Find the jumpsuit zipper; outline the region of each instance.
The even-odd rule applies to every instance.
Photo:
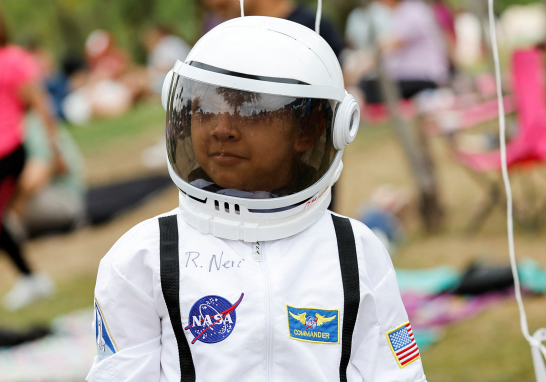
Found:
[[[266,296],[266,315],[265,319],[266,323],[265,355],[266,359],[266,381],[269,382],[270,380],[272,357],[272,335],[271,314],[270,310],[271,290],[271,283],[267,267],[267,265],[263,242],[257,242],[253,244],[253,260],[261,262],[261,267],[264,277]]]

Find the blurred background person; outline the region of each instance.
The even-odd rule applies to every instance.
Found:
[[[147,65],[150,82],[150,88],[153,93],[160,95],[166,74],[172,69],[177,60],[183,62],[190,50],[190,46],[183,40],[179,37],[175,35],[171,29],[163,25],[157,24],[152,26],[146,31],[144,39],[144,45],[148,54],[147,59]]]
[[[59,66],[50,51],[36,41],[32,40],[23,45],[26,51],[30,52],[38,64],[43,82],[48,93],[54,109],[55,117],[59,120],[65,120],[66,118],[62,109],[62,102],[78,82],[74,83],[73,78],[84,73],[84,65],[83,58],[79,55],[73,53],[65,54]]]
[[[24,143],[27,159],[19,181],[19,186],[6,219],[7,224],[18,237],[22,240],[50,231],[67,231],[83,224],[85,220],[86,206],[84,178],[84,164],[82,156],[76,144],[64,127],[59,126],[55,142],[67,167],[66,171],[59,171],[52,160],[53,155],[46,139],[46,131],[42,122],[35,113],[31,113],[26,117],[27,134]]]
[[[8,32],[4,20],[0,14],[0,137],[0,205],[0,247],[11,259],[22,275],[11,290],[4,296],[3,303],[4,307],[9,310],[15,310],[41,297],[49,296],[53,291],[53,285],[51,279],[45,275],[33,273],[28,264],[23,257],[20,245],[14,238],[12,233],[2,222],[9,203],[17,187],[17,182],[25,164],[26,153],[23,146],[24,134],[24,114],[27,107],[35,111],[42,120],[46,131],[45,142],[50,146],[52,162],[59,172],[67,171],[56,143],[57,132],[55,122],[50,114],[47,96],[40,83],[40,73],[39,66],[29,53],[18,47],[9,44]]]
[[[18,183],[18,188],[6,216],[6,222],[9,228],[20,241],[46,232],[65,231],[82,224],[84,220],[85,209],[84,161],[76,143],[63,125],[57,124],[56,129],[55,144],[66,167],[61,169],[53,162],[53,154],[47,139],[47,131],[42,120],[36,112],[31,110],[26,115],[25,122],[26,132],[23,146],[26,154],[26,161]],[[63,60],[63,70],[58,69],[54,58],[50,51],[36,42],[30,42],[25,49],[30,52],[38,65],[42,84],[49,94],[51,112],[57,120],[61,120],[63,116],[60,106],[70,89],[70,76],[82,68],[82,63],[75,57],[68,57]]]
[[[362,103],[361,97],[358,97],[361,92],[356,86],[361,79],[370,75],[376,69],[377,61],[376,49],[377,41],[385,32],[389,30],[392,12],[391,8],[378,1],[362,1],[362,5],[352,10],[347,19],[345,33],[345,37],[348,47],[343,53],[341,61],[343,69],[345,85],[349,92],[356,95],[358,103]]]
[[[297,4],[290,0],[245,0],[244,7],[245,16],[265,16],[283,18],[303,25],[315,31],[316,13],[301,5]],[[216,13],[226,20],[240,16],[240,4],[239,0],[202,0],[205,7]],[[335,28],[323,14],[320,25],[320,34],[330,46],[339,59],[341,53],[344,47],[344,42]]]
[[[222,22],[226,21],[224,17],[208,8],[202,18],[201,24],[201,31],[200,35],[203,35],[207,33],[215,27],[222,23]]]
[[[378,0],[392,10],[390,26],[378,40],[379,48],[383,53],[384,64],[387,74],[397,82],[402,98],[407,99],[412,97],[423,90],[434,89],[448,81],[449,77],[449,58],[445,40],[432,10],[429,5],[420,0]],[[383,103],[378,78],[365,78],[360,81],[359,86],[365,96],[366,102],[372,104]]]
[[[351,49],[356,50],[373,51],[375,48],[377,36],[380,36],[386,32],[390,26],[392,9],[379,1],[374,1],[364,2],[363,0],[362,5],[352,10],[347,19],[345,34],[346,41]]]
[[[90,33],[86,40],[84,50],[91,78],[97,80],[109,79],[111,80],[118,79],[129,67],[130,58],[128,54],[117,45],[114,35],[110,32],[102,29],[97,29]]]
[[[71,124],[82,125],[86,123],[93,117],[111,117],[120,116],[128,112],[135,103],[150,93],[150,87],[147,69],[140,65],[135,64],[128,53],[117,44],[114,34],[107,30],[97,29],[90,33],[87,38],[84,47],[87,69],[87,73],[84,77],[79,73],[77,81],[73,81],[75,88],[62,102],[62,113]]]
[[[108,31],[99,29],[92,32],[88,37],[85,44],[85,54],[87,61],[89,72],[89,76],[87,89],[93,115],[101,117],[109,117],[124,114],[131,107],[133,95],[130,88],[121,80],[123,75],[128,71],[130,63],[130,58],[126,51],[120,48],[117,44],[114,35]]]

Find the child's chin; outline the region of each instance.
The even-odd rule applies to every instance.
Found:
[[[222,178],[220,179],[213,179],[216,184],[221,187],[226,189],[245,190],[245,183],[239,180],[228,178]]]

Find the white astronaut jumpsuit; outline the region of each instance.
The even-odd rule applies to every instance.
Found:
[[[251,381],[300,382],[339,381],[343,341],[344,293],[336,233],[330,211],[326,211],[318,221],[302,232],[287,238],[255,244],[228,240],[202,234],[183,220],[178,208],[163,216],[178,215],[180,284],[179,297],[182,322],[198,382]],[[176,382],[181,380],[178,347],[162,289],[160,270],[160,237],[158,216],[138,224],[124,235],[101,261],[95,291],[95,322],[102,322],[102,345],[87,378],[89,382],[147,381]],[[348,382],[374,381],[387,382],[426,382],[418,349],[414,342],[406,312],[401,300],[394,269],[387,251],[368,228],[355,220],[350,220],[356,243],[360,299],[346,373]],[[410,337],[413,343],[403,342]]]

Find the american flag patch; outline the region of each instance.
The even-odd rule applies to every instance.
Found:
[[[419,349],[415,341],[409,320],[408,322],[386,333],[387,339],[392,352],[400,368],[403,368],[420,357]]]

